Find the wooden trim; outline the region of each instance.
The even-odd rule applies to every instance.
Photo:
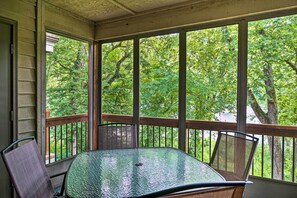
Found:
[[[133,123],[136,124],[137,130],[138,131],[139,131],[140,115],[140,57],[140,44],[139,39],[137,36],[133,41]],[[139,138],[139,133],[137,133],[136,141],[138,146]]]
[[[69,116],[57,117],[47,118],[46,121],[46,127],[61,125],[70,123],[81,122],[88,122],[88,114],[81,114],[77,115],[73,115]]]
[[[278,136],[291,137],[297,138],[297,127],[295,126],[284,126],[278,125],[260,124],[247,124],[246,131],[248,133],[260,135]]]
[[[289,0],[275,1],[263,0],[259,1],[255,0],[246,0],[228,2],[224,0],[222,1],[207,1],[200,4],[188,6],[181,8],[152,13],[144,15],[118,19],[117,21],[106,21],[103,23],[97,23],[95,30],[95,40],[102,40],[132,35],[143,34],[154,31],[158,31],[185,27],[189,28],[206,24],[215,24],[224,21],[232,21],[246,19],[251,20],[281,15],[278,13],[285,14],[296,13],[297,6],[295,0]]]
[[[98,100],[98,124],[101,124],[103,119],[102,116],[102,91],[103,93],[102,88],[102,65],[103,67],[102,58],[102,44],[103,43],[99,42],[98,51],[98,67],[97,65],[98,71],[98,89],[95,91],[98,92],[98,97],[99,95]]]
[[[187,57],[187,53],[186,49],[187,45],[186,39],[187,41],[187,35],[185,31],[181,31],[179,34],[179,89],[178,94],[179,92],[178,117],[179,132],[178,135],[179,140],[178,143],[178,148],[181,150],[186,151],[186,142],[187,138],[186,127],[186,73],[187,67],[186,69]]]
[[[116,122],[127,123],[131,123],[132,125],[133,121],[133,116],[129,115],[131,116],[127,115],[119,115],[113,116],[116,114],[102,114],[102,118],[101,123],[104,119],[104,121],[111,122]]]
[[[18,23],[14,20],[8,19],[1,16],[0,17],[0,21],[9,24],[11,27],[11,42],[14,46],[13,53],[11,59],[11,67],[12,65],[11,74],[12,78],[11,78],[12,94],[12,98],[11,110],[13,113],[12,119],[13,119],[11,126],[10,142],[14,141],[13,140],[18,138],[18,124],[19,126],[18,119],[19,110],[18,99],[18,49],[18,30],[17,32],[18,27]]]
[[[179,125],[178,120],[179,119],[164,118],[160,118],[144,117],[140,117],[140,124],[143,125],[158,126],[165,127],[169,127],[178,128]]]
[[[45,147],[44,147],[46,140],[45,134],[46,130],[46,91],[45,93],[46,87],[46,67],[45,42],[46,36],[45,38],[44,16],[44,12],[45,8],[42,0],[38,0],[36,7],[36,28],[37,26],[36,33],[36,67],[35,65],[36,71],[36,96],[37,100],[36,104],[36,129],[37,127],[36,137],[42,156],[45,156]]]
[[[247,95],[247,60],[248,52],[247,54],[248,44],[248,25],[246,21],[242,21],[239,23],[238,30],[238,69],[237,74],[238,72],[237,81],[237,130],[240,131],[245,131],[246,123],[246,117]]]
[[[93,76],[94,74],[94,80],[93,84],[94,88],[93,87],[94,95],[94,102],[93,100],[94,106],[93,105],[94,111],[94,115],[93,132],[93,149],[97,149],[98,131],[99,117],[99,107],[98,109],[99,103],[99,97],[101,97],[101,95],[98,90],[99,90],[99,61],[101,57],[100,48],[100,46],[98,42],[94,42],[94,57],[93,66],[94,71]]]
[[[95,86],[94,81],[94,67],[95,69],[94,60],[94,43],[92,42],[93,43],[89,43],[88,58],[88,124],[88,129],[89,133],[88,138],[88,148],[89,150],[93,150],[93,147],[94,123],[94,84]]]
[[[206,130],[216,131],[223,130],[236,130],[237,124],[232,122],[227,122],[209,121],[202,121],[192,120],[188,120],[186,121],[187,125],[187,128],[191,129]]]
[[[247,124],[247,133],[258,135],[279,136],[289,137],[293,137],[297,138],[297,126],[285,126],[262,124]],[[209,121],[186,120],[186,129],[208,130],[212,131],[227,130],[236,130],[236,123],[227,122]],[[140,124],[143,125],[155,126],[168,127],[178,128],[178,119],[170,118],[164,118],[144,117],[140,117]],[[46,127],[53,126],[67,123],[83,121],[87,121],[88,114],[79,114],[81,115],[76,115],[60,117],[48,118]],[[109,122],[116,122],[133,123],[133,115],[103,114],[102,115],[102,120]]]

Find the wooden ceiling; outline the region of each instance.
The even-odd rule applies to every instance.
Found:
[[[107,20],[140,15],[155,12],[167,10],[199,3],[204,2],[209,0],[44,0],[48,3],[60,8],[71,12],[82,17],[90,20],[96,22],[106,21]]]

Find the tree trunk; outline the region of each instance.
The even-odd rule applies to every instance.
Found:
[[[263,72],[265,77],[264,81],[265,83],[265,89],[267,96],[267,113],[264,112],[261,107],[258,103],[251,89],[248,89],[248,96],[251,102],[251,106],[257,117],[260,121],[261,123],[266,124],[278,124],[278,112],[276,96],[274,82],[272,67],[270,64],[266,63],[263,68]],[[282,157],[281,140],[282,139],[269,136],[268,137],[268,143],[271,155],[273,173],[272,178],[281,180],[282,178]]]

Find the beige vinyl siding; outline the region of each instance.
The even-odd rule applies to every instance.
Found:
[[[18,106],[18,119],[17,139],[28,135],[32,135],[36,136],[36,35],[36,0],[0,0],[0,16],[17,22],[17,81],[17,86],[18,92],[17,96],[18,100],[17,102]]]

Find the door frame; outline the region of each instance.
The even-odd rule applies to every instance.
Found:
[[[10,96],[12,100],[11,109],[12,112],[11,117],[11,128],[10,141],[11,143],[18,138],[17,132],[18,124],[18,91],[17,87],[18,83],[18,79],[17,74],[18,74],[17,65],[17,48],[18,50],[17,41],[17,29],[18,25],[17,22],[11,19],[5,18],[0,16],[0,22],[3,23],[10,25],[11,29],[11,44],[13,44],[13,48],[10,50],[12,51],[11,58],[11,86],[12,90],[11,92],[11,96]],[[11,184],[11,186],[10,193],[11,197],[15,197],[14,189]]]
[[[12,127],[11,139],[10,141],[12,142],[18,138],[17,134],[18,120],[17,121],[18,115],[18,102],[17,104],[18,98],[18,94],[17,83],[18,85],[17,76],[18,72],[17,67],[17,48],[18,50],[17,41],[17,22],[11,19],[5,18],[0,16],[0,22],[8,24],[12,27],[11,31],[11,38],[12,38],[11,42],[13,45],[12,53],[11,58],[11,67],[12,65],[11,72],[11,85],[12,89],[13,89],[11,93],[12,103],[12,107],[11,111],[13,112],[11,116],[12,116],[12,123],[11,127]]]

